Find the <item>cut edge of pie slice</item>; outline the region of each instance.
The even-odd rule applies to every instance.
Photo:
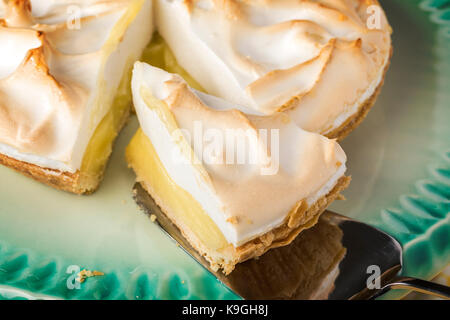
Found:
[[[291,243],[300,232],[315,225],[320,215],[330,203],[337,199],[350,182],[350,177],[345,176],[345,154],[336,141],[300,129],[284,115],[269,117],[248,116],[236,110],[227,102],[191,89],[180,77],[143,63],[136,62],[133,73],[132,86],[134,104],[141,128],[136,133],[126,150],[127,162],[137,175],[137,180],[196,250],[204,256],[214,270],[222,269],[228,275],[238,263],[261,255],[271,249]],[[215,135],[226,134],[227,130],[242,130],[247,134],[236,139],[245,139],[246,150],[262,150],[261,162],[223,162],[227,149],[216,148],[213,156],[205,154],[206,146],[202,151],[195,147],[196,134],[199,127],[203,126],[203,142],[208,134]],[[278,130],[278,148],[272,148],[274,140],[263,141],[262,134],[266,130]],[[268,173],[263,171],[275,163],[277,170]]]

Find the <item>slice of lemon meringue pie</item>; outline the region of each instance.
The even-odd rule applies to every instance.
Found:
[[[128,116],[131,99],[130,82],[132,64],[140,57],[152,34],[152,0],[86,0],[80,1],[0,0],[0,162],[25,174],[59,189],[77,193],[89,193],[96,189],[100,181],[115,138]]]
[[[261,255],[271,248],[289,244],[302,230],[315,224],[320,214],[339,194],[348,184],[349,178],[345,176],[346,157],[343,151],[335,141],[300,128],[284,114],[269,116],[247,115],[237,110],[235,104],[191,89],[181,77],[137,61],[133,71],[132,83],[133,101],[141,127],[126,150],[127,161],[137,174],[137,179],[153,198],[167,216],[174,222],[194,248],[204,255],[214,269],[222,268],[225,273],[231,272],[237,263]]]
[[[374,103],[382,85],[391,54],[391,30],[383,10],[377,0],[159,0],[155,0],[155,26],[172,51],[178,64],[209,93],[241,106],[241,110],[247,113],[269,115],[283,111],[305,130],[319,133],[331,138],[343,138],[360,123]]]

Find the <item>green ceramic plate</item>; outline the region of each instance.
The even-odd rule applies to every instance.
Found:
[[[137,207],[130,196],[134,177],[124,161],[124,148],[138,126],[134,118],[120,136],[100,190],[92,196],[81,197],[57,191],[30,180],[4,167],[0,167],[0,297],[9,298],[49,297],[71,299],[220,299],[236,297],[173,243]],[[342,144],[349,157],[349,170],[354,180],[345,194],[348,200],[333,204],[333,209],[381,228],[398,238],[404,247],[405,274],[429,279],[450,262],[450,19],[450,0],[387,0],[383,3],[395,32],[394,37],[395,52],[382,94],[367,120]],[[105,273],[103,277],[90,278],[77,289],[67,288],[78,265],[82,269],[99,270]]]

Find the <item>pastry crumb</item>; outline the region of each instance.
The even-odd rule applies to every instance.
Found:
[[[84,269],[78,273],[78,275],[76,279],[79,283],[83,283],[87,278],[99,276],[103,276],[104,274],[105,273],[96,270],[92,271]]]
[[[157,219],[156,215],[152,214],[151,213],[150,218],[151,222],[155,222]]]
[[[337,197],[337,200],[346,200],[345,196],[341,194],[340,193]]]

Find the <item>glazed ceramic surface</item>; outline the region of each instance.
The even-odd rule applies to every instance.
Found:
[[[136,207],[131,195],[135,175],[128,169],[124,159],[124,149],[137,127],[137,121],[133,118],[119,137],[103,182],[98,192],[90,196],[78,196],[54,190],[31,180],[4,167],[0,167],[0,298],[128,299],[232,299],[236,297],[178,247]],[[430,279],[450,262],[450,0],[384,0],[383,4],[394,30],[393,38],[395,51],[381,96],[363,124],[341,144],[349,157],[348,166],[353,180],[345,195],[347,200],[334,203],[331,209],[383,229],[398,239],[404,247],[404,274]],[[70,288],[77,268],[103,271],[104,276],[87,279],[79,288]]]

